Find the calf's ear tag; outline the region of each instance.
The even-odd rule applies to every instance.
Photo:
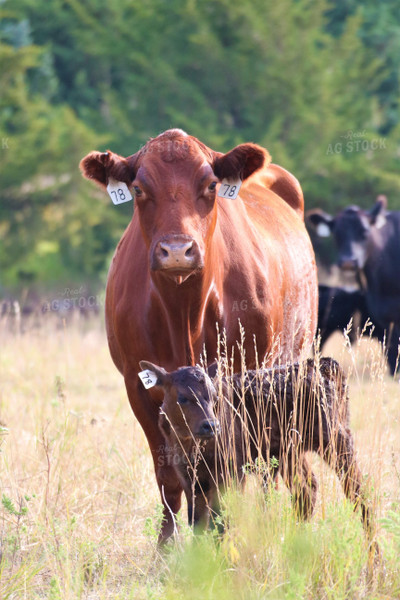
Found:
[[[240,178],[236,180],[229,179],[231,180],[225,179],[222,180],[219,188],[218,195],[220,197],[230,199],[236,199],[239,193],[242,184],[242,180]]]
[[[144,370],[144,371],[138,373],[138,375],[146,389],[149,389],[155,386],[157,382],[157,375],[152,371],[148,370]]]
[[[124,182],[114,180],[114,179],[110,178],[107,187],[107,191],[114,205],[117,205],[132,200],[133,198],[127,186]]]

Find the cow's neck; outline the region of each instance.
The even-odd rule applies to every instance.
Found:
[[[202,274],[193,275],[186,281],[179,285],[159,274],[152,277],[154,285],[152,303],[156,311],[162,311],[165,317],[164,326],[168,328],[169,342],[173,355],[169,357],[171,362],[179,366],[196,364],[203,349],[203,345],[215,348],[217,335],[216,322],[220,322],[222,318],[217,288],[214,280],[209,280]],[[209,319],[210,323],[206,323]]]

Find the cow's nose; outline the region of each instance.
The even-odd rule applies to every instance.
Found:
[[[160,250],[160,254],[162,261],[166,264],[171,263],[171,267],[175,264],[184,265],[192,263],[193,259],[193,241],[189,241],[184,243],[171,243],[161,242],[159,246]]]
[[[177,236],[169,237],[159,241],[154,248],[153,255],[152,266],[153,270],[191,271],[202,266],[200,251],[196,241],[188,236]]]
[[[214,436],[219,433],[220,429],[220,425],[218,419],[207,419],[202,422],[199,427],[197,435],[198,437],[207,438],[215,437]]]

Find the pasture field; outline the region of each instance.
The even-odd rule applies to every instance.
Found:
[[[5,600],[53,600],[230,599],[396,599],[400,598],[400,384],[389,377],[377,342],[361,339],[351,349],[339,334],[329,341],[323,355],[333,355],[349,374],[351,419],[357,453],[375,515],[376,536],[382,553],[378,561],[369,553],[359,516],[345,499],[339,483],[318,458],[312,459],[319,483],[317,511],[309,523],[296,523],[288,493],[282,483],[265,498],[254,474],[250,477],[244,494],[230,493],[225,499],[224,510],[229,525],[222,541],[213,531],[194,537],[186,524],[184,506],[179,518],[180,528],[176,539],[160,554],[156,544],[160,513],[159,497],[147,443],[130,409],[122,379],[109,357],[104,328],[100,322],[56,328],[52,323],[20,336],[0,332],[0,471],[2,500],[0,507],[0,599]]]

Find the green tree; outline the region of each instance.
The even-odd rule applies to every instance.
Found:
[[[400,208],[398,164],[399,128],[390,112],[396,104],[396,78],[398,71],[398,27],[400,16],[394,9],[395,1],[355,3],[296,0],[167,0],[147,0],[135,3],[130,0],[50,0],[12,0],[0,26],[0,57],[5,68],[1,74],[0,134],[5,141],[2,154],[0,231],[8,235],[0,250],[2,282],[18,282],[18,274],[27,269],[41,282],[57,277],[88,278],[103,270],[109,252],[128,220],[133,206],[113,207],[102,193],[81,179],[76,165],[89,150],[110,148],[124,156],[134,152],[151,137],[170,127],[182,127],[217,150],[226,150],[243,141],[256,141],[269,149],[275,161],[293,172],[302,183],[308,207],[319,205],[332,212],[352,201],[369,207],[378,193],[387,193],[391,208]],[[348,145],[360,138],[364,146]],[[350,131],[359,138],[346,138]]]

